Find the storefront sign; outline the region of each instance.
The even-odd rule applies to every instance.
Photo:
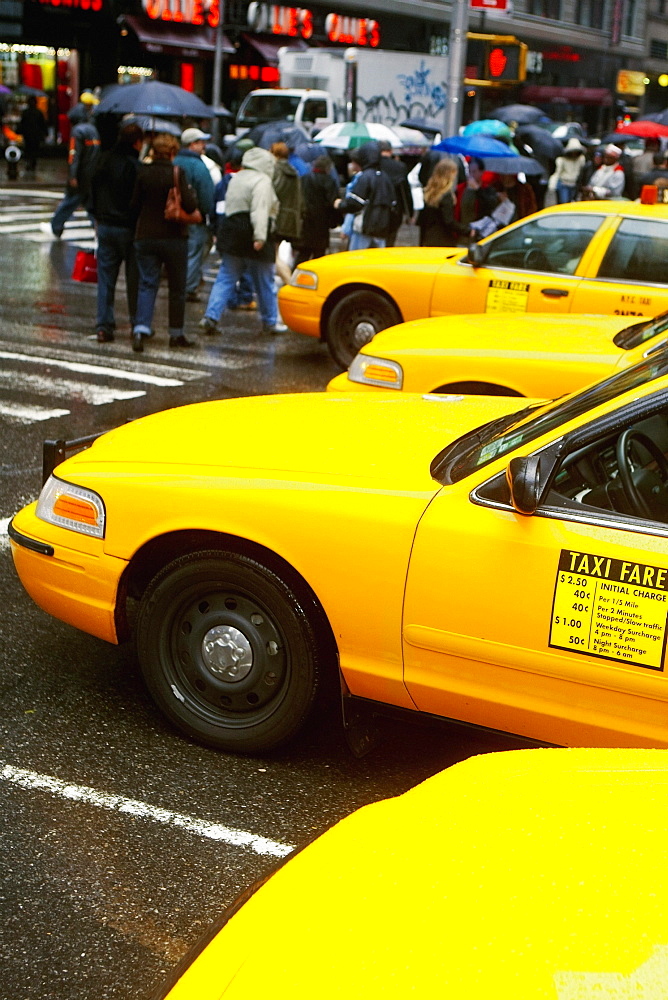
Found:
[[[646,87],[644,72],[621,69],[617,72],[616,93],[638,96],[644,96]]]
[[[325,28],[329,41],[351,45],[377,47],[380,43],[380,29],[377,21],[369,19],[353,17],[332,13],[326,17]]]
[[[576,52],[569,46],[563,46],[552,50],[543,50],[542,55],[543,61],[562,62],[579,62],[581,58],[580,53]]]
[[[54,7],[69,8],[77,9],[85,11],[100,11],[103,6],[103,0],[38,0],[41,4]]]
[[[247,20],[248,26],[254,31],[307,39],[311,38],[313,31],[313,14],[309,9],[283,6],[255,2],[251,2],[248,7]]]
[[[219,0],[176,0],[142,0],[144,10],[151,19],[170,22],[197,25],[207,24],[211,27],[216,27],[219,22]],[[90,0],[91,3],[102,3],[102,0]],[[64,4],[68,0],[58,0]],[[79,0],[83,4],[84,0]]]

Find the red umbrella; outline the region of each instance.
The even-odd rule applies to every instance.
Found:
[[[616,134],[625,134],[641,138],[652,139],[668,136],[668,125],[664,125],[653,121],[643,120],[640,120],[626,124],[619,124],[615,130]]]

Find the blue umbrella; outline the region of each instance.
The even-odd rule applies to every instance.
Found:
[[[436,151],[480,157],[505,157],[517,155],[506,143],[492,137],[481,135],[472,135],[470,136],[454,136],[443,140],[431,148]]]
[[[215,112],[198,97],[180,87],[158,81],[151,81],[117,86],[108,94],[103,97],[96,109],[96,113],[101,114],[105,113],[151,115],[174,117],[211,118]]]

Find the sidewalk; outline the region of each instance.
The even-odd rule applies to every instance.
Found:
[[[37,162],[37,170],[35,175],[26,175],[23,163],[19,161],[18,172],[18,177],[15,181],[8,178],[5,160],[0,158],[0,189],[10,191],[14,188],[29,189],[45,189],[64,192],[67,174],[67,162],[65,156],[57,157],[40,157]]]

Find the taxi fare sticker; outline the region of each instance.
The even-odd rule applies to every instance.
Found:
[[[561,550],[553,603],[549,646],[624,662],[656,670],[662,670],[666,638],[668,611],[668,569],[569,550]]]
[[[528,304],[530,285],[519,281],[492,279],[489,283],[485,312],[502,312],[506,313],[527,312]]]

